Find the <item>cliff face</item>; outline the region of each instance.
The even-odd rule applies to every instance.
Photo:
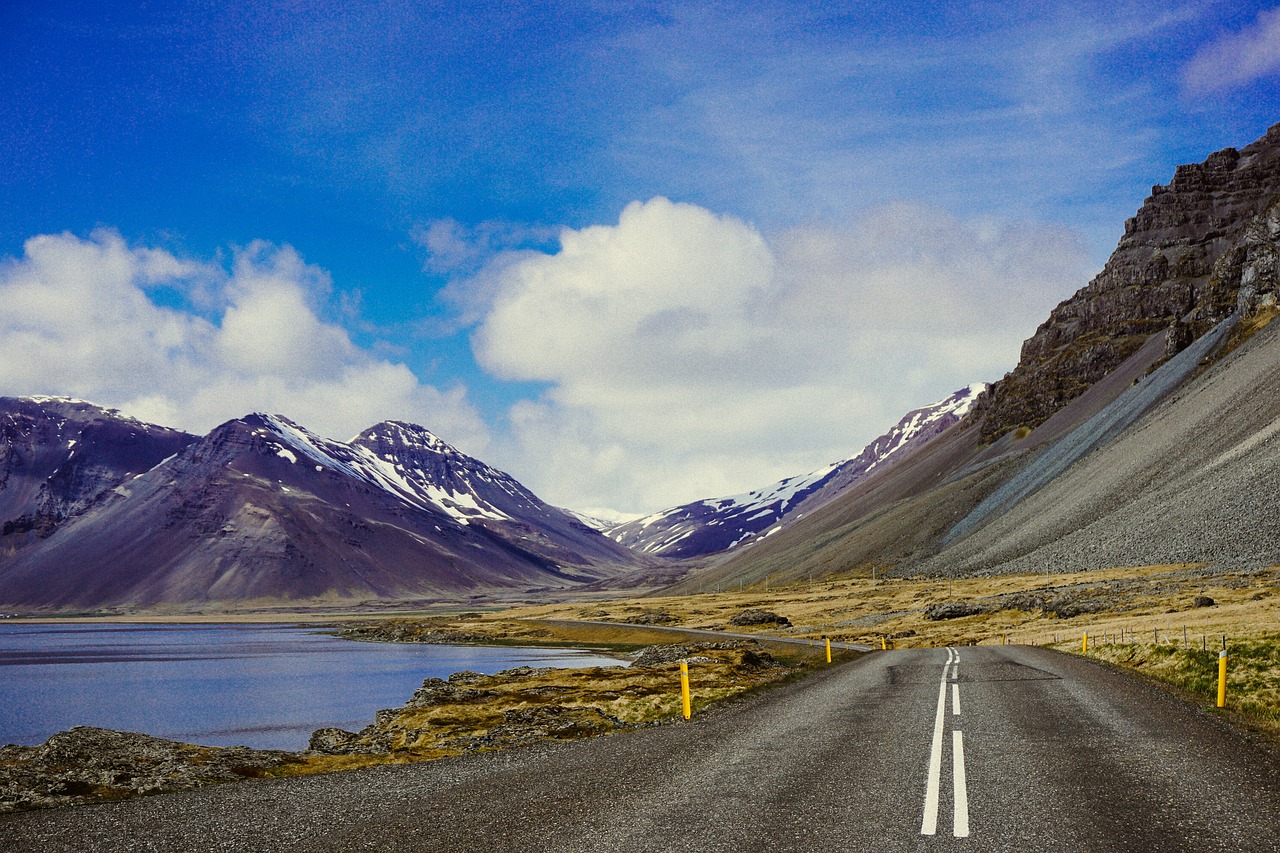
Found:
[[[1125,223],[1125,233],[1102,271],[1084,288],[1059,305],[1023,346],[1019,365],[995,385],[977,410],[985,417],[982,438],[991,441],[1017,427],[1035,427],[1127,359],[1153,334],[1166,333],[1171,355],[1239,307],[1247,312],[1275,300],[1277,236],[1280,232],[1280,125],[1273,126],[1260,140],[1238,151],[1232,147],[1212,154],[1203,163],[1180,166],[1168,186],[1156,186],[1138,213]]]

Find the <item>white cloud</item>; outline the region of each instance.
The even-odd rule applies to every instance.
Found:
[[[138,417],[199,432],[254,410],[283,413],[324,434],[343,439],[386,417],[416,420],[476,453],[487,443],[487,434],[460,387],[445,391],[421,384],[406,366],[379,359],[355,345],[342,327],[323,319],[318,306],[330,295],[329,277],[288,248],[258,242],[236,252],[230,272],[217,265],[181,259],[163,250],[129,246],[118,233],[102,229],[84,240],[69,234],[37,236],[27,240],[23,257],[7,259],[0,273],[0,394],[66,394],[117,407]],[[148,293],[163,287],[191,295],[193,303],[215,306],[209,316],[161,306]]]
[[[1261,12],[1253,24],[1238,32],[1225,34],[1201,47],[1183,69],[1182,77],[1184,92],[1193,98],[1210,95],[1243,86],[1262,78],[1280,73],[1280,9]]]
[[[1016,363],[1020,343],[1053,304],[1083,281],[1087,255],[1080,241],[1062,229],[959,219],[915,204],[883,207],[838,228],[812,227],[790,230],[768,238],[742,220],[657,198],[627,206],[616,225],[564,231],[559,252],[498,260],[490,271],[492,299],[472,341],[480,365],[504,379],[545,381],[553,387],[541,400],[518,404],[510,413],[510,437],[494,453],[548,499],[569,506],[609,505],[624,511],[649,510],[687,500],[747,490],[852,454],[907,411],[976,380],[996,378]]]

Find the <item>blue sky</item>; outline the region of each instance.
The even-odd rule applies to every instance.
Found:
[[[1049,308],[1088,282],[1153,184],[1218,148],[1249,144],[1280,118],[1280,15],[1268,3],[643,3],[639,2],[299,3],[246,2],[100,3],[9,0],[0,12],[0,312],[0,393],[68,393],[198,432],[255,408],[279,412],[340,438],[385,417],[414,420],[515,475],[558,504],[636,512],[750,488],[851,455],[905,412],[973,381],[998,379]]]

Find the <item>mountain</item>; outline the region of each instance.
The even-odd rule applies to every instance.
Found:
[[[1275,205],[1280,188],[1280,125],[1275,125],[1263,137],[1240,151],[1230,147],[1210,155],[1203,163],[1179,166],[1169,185],[1156,185],[1137,214],[1125,223],[1124,234],[1103,269],[1088,285],[1053,309],[1049,317],[1023,345],[1019,365],[995,385],[983,407],[983,439],[993,440],[1013,429],[1036,427],[1130,357],[1154,335],[1164,335],[1170,356],[1234,312],[1242,293],[1247,301],[1263,291],[1245,274],[1267,266],[1256,253],[1266,251],[1268,222],[1275,222]]]
[[[856,456],[802,476],[784,479],[770,486],[741,495],[699,501],[665,510],[609,529],[608,534],[618,542],[641,553],[676,558],[699,556],[725,551],[774,534],[791,522],[827,503],[873,472],[884,469],[908,456],[964,418],[988,386],[975,383],[938,402],[909,412],[891,430],[874,440]]]
[[[196,440],[196,436],[125,417],[119,411],[68,398],[42,397],[0,397],[0,556],[51,536],[68,519],[82,513],[104,494],[129,479],[148,470]]]
[[[379,423],[348,443],[325,440],[283,417],[255,414],[224,424],[145,471],[118,482],[54,534],[0,562],[0,603],[11,608],[189,607],[278,602],[338,603],[377,599],[447,599],[543,587],[565,588],[596,581],[637,562],[631,553],[563,511],[550,507],[507,475],[457,451],[421,427],[397,422]]]
[[[880,571],[939,574],[1058,570],[1198,561],[1236,567],[1280,562],[1280,534],[1267,499],[1280,468],[1274,437],[1280,414],[1280,327],[1271,326],[1280,298],[1280,129],[1279,124],[1246,148],[1217,151],[1202,163],[1178,167],[1169,185],[1155,186],[1100,274],[1056,308],[1024,344],[1019,364],[978,400],[964,420],[895,465],[870,473],[833,499],[772,535],[713,558],[706,569],[671,588],[673,593],[725,584]]]

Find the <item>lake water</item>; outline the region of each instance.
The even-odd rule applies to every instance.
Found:
[[[329,725],[355,731],[372,722],[375,710],[403,705],[426,677],[442,677],[463,669],[491,673],[519,665],[570,667],[620,664],[618,660],[575,650],[355,642],[315,633],[315,629],[280,625],[0,624],[0,743],[39,744],[52,734],[76,725],[90,725],[209,745],[238,745],[295,750],[305,748],[312,730]]]

